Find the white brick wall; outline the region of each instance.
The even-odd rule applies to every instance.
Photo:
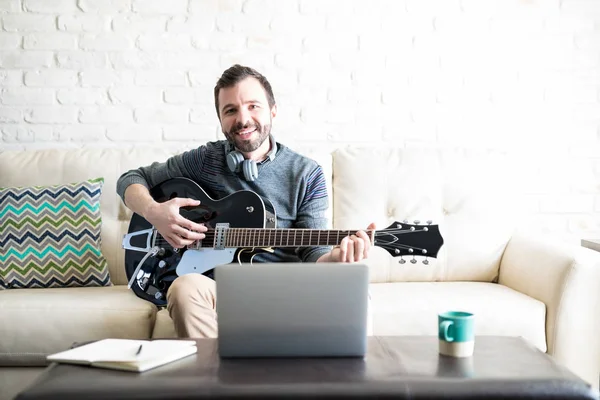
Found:
[[[600,237],[600,0],[576,0],[502,1],[494,0],[168,0],[0,0],[0,145],[3,150],[69,146],[117,146],[155,142],[183,147],[222,137],[214,110],[212,90],[220,73],[236,61],[257,68],[271,80],[280,109],[274,132],[280,141],[295,146],[317,146],[328,149],[353,143],[389,143],[406,147],[421,144],[471,148],[492,153],[512,152],[525,157],[523,175],[532,178],[521,193],[531,224],[572,237]]]

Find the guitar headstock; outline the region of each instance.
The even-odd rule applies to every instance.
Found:
[[[387,251],[393,256],[418,256],[436,258],[439,251],[444,242],[439,230],[438,225],[432,225],[430,220],[425,224],[421,224],[415,220],[413,225],[406,222],[395,222],[385,229],[375,231],[374,245],[381,247]],[[410,261],[415,264],[417,262],[413,257]],[[422,262],[427,264],[426,260]]]

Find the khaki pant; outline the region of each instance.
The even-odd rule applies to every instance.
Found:
[[[217,338],[216,290],[216,285],[214,280],[200,274],[192,273],[180,276],[174,280],[169,289],[167,295],[167,308],[174,323],[175,329],[178,337],[183,338]]]

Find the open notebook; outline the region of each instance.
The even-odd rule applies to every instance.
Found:
[[[47,356],[47,361],[54,362],[87,365],[102,368],[141,372],[172,362],[197,352],[196,342],[187,340],[159,340],[105,339]]]

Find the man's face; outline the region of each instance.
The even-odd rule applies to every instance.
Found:
[[[258,149],[269,136],[273,119],[276,115],[276,106],[270,109],[265,91],[258,80],[252,77],[248,77],[232,87],[220,89],[218,96],[222,131],[228,140],[233,143],[238,150],[248,153]]]

